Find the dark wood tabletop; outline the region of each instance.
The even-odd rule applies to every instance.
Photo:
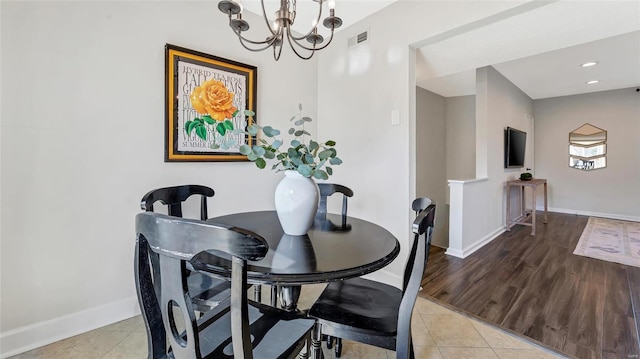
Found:
[[[248,262],[248,281],[255,283],[293,285],[326,282],[334,280],[356,277],[381,269],[397,257],[400,249],[398,240],[387,230],[373,223],[348,216],[344,227],[341,215],[327,214],[327,221],[317,221],[306,236],[290,236],[283,233],[275,211],[262,211],[232,214],[209,219],[209,221],[234,226],[252,231],[263,237],[269,243],[269,249],[265,258],[259,261]],[[191,262],[196,269],[228,277],[228,265],[221,262],[220,258],[205,252],[193,258]]]

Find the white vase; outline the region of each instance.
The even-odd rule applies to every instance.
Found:
[[[275,191],[275,206],[280,223],[286,235],[302,235],[306,234],[313,224],[318,205],[319,195],[319,190],[317,185],[313,179],[305,177],[295,171],[285,171],[285,176],[278,184]]]

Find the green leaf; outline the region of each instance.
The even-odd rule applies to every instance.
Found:
[[[240,146],[239,150],[241,154],[246,156],[247,155],[252,152],[251,147],[248,145],[244,144]]]
[[[250,110],[244,110],[244,115],[247,116],[254,116],[255,114],[256,113]]]
[[[201,118],[194,118],[195,119],[192,121],[196,121],[203,125],[204,125],[205,121]]]
[[[252,151],[255,154],[259,157],[263,156],[265,153],[265,149],[261,146],[255,145],[257,146],[253,146]]]
[[[191,121],[188,126],[187,129],[187,135],[190,136],[191,136],[191,133],[195,127],[200,126],[200,123],[196,121]]]
[[[303,117],[302,120],[306,122],[312,122],[312,119],[309,117]]]
[[[326,180],[329,178],[327,172],[320,170],[315,170],[313,174],[313,177],[317,179]]]
[[[273,148],[276,149],[280,148],[281,144],[282,146],[282,141],[280,140],[275,140],[272,145]]]
[[[311,136],[311,135],[308,131],[304,130],[301,132],[306,135]]]
[[[264,154],[264,158],[269,159],[274,159],[275,157],[275,153],[271,151],[266,151]]]
[[[210,115],[205,115],[201,118],[207,123],[213,125],[215,122],[211,117]]]
[[[247,128],[247,132],[252,136],[256,136],[258,134],[260,127],[257,125],[251,125]]]
[[[330,167],[326,167],[326,171],[328,174],[329,175],[333,175],[333,169]]]
[[[302,125],[305,121],[301,119],[298,120],[294,123],[296,126],[298,126]]]
[[[301,164],[303,165],[298,166],[298,172],[305,177],[310,177],[312,174],[312,169],[309,165],[305,164]]]
[[[302,105],[303,104],[299,103],[299,111],[302,111]]]
[[[336,157],[332,158],[331,158],[329,162],[330,162],[331,165],[338,165],[342,164],[342,160],[340,158]]]
[[[207,137],[207,132],[206,128],[202,125],[200,125],[196,127],[196,135],[202,139],[206,141]]]
[[[296,116],[295,115],[290,118],[290,122],[294,120],[295,120]]]
[[[326,144],[324,145],[329,146],[335,146],[336,144],[336,142],[332,140],[330,140],[324,143]]]
[[[294,135],[297,137],[301,136],[304,132],[305,131],[299,130],[297,131],[295,131]]]
[[[293,157],[290,162],[294,165],[293,166],[297,167],[303,164],[299,157]]]
[[[327,149],[332,152],[331,158],[332,157],[336,157],[337,155],[337,151],[333,148],[329,148],[331,149]]]
[[[300,146],[301,142],[300,144],[300,141],[296,140],[292,140],[291,142],[291,146],[293,147],[297,147]]]
[[[295,131],[295,129],[294,128],[290,128],[288,131],[288,132],[290,135],[294,133]]]
[[[255,153],[251,152],[247,155],[248,160],[252,161],[256,161],[259,158]]]
[[[213,149],[219,149],[220,147],[219,145],[214,142],[215,143],[211,144],[210,148]]]
[[[309,149],[310,151],[314,151],[318,149],[319,148],[319,144],[316,142],[312,140],[310,142]]]
[[[219,133],[223,136],[225,135],[227,130],[223,123],[218,123],[216,127],[217,132]]]
[[[188,132],[189,127],[192,122],[193,121],[189,121],[185,122],[184,128],[183,128],[186,133],[187,131],[187,136],[189,135]]]
[[[262,129],[264,134],[268,137],[272,137],[276,136],[280,134],[280,131],[271,127],[272,126],[266,126]]]
[[[222,123],[224,126],[228,131],[232,131],[234,129],[234,125],[232,121],[228,120],[226,120],[223,122]]]
[[[301,156],[300,155],[295,149],[291,148],[290,147],[287,151],[288,156],[293,159],[293,158],[297,158]]]
[[[318,155],[319,159],[324,160],[328,159],[330,156],[331,158],[332,152],[329,150],[322,150]]]
[[[231,118],[235,117],[238,113],[239,111],[239,110],[237,110],[232,114]]]
[[[255,162],[257,167],[261,169],[264,169],[266,166],[266,161],[262,158],[258,158]]]
[[[308,154],[307,154],[302,158],[304,158],[304,162],[308,164],[312,164],[314,161],[314,157],[312,155]]]

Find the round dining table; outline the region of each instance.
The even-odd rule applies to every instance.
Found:
[[[293,236],[284,234],[275,211],[259,211],[238,213],[212,218],[208,221],[249,230],[263,237],[269,245],[269,249],[265,257],[258,261],[248,261],[247,267],[249,283],[261,283],[275,285],[297,285],[319,283],[356,277],[381,269],[396,258],[400,249],[399,242],[390,232],[378,225],[358,218],[346,217],[346,222],[341,215],[327,214],[326,220],[317,220],[307,234],[302,236]],[[191,262],[196,269],[224,276],[229,276],[228,263],[220,263],[220,258],[205,251],[193,258]]]

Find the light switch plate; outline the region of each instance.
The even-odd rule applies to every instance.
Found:
[[[396,125],[400,125],[400,115],[399,110],[393,110],[391,116],[391,125],[396,126]]]

